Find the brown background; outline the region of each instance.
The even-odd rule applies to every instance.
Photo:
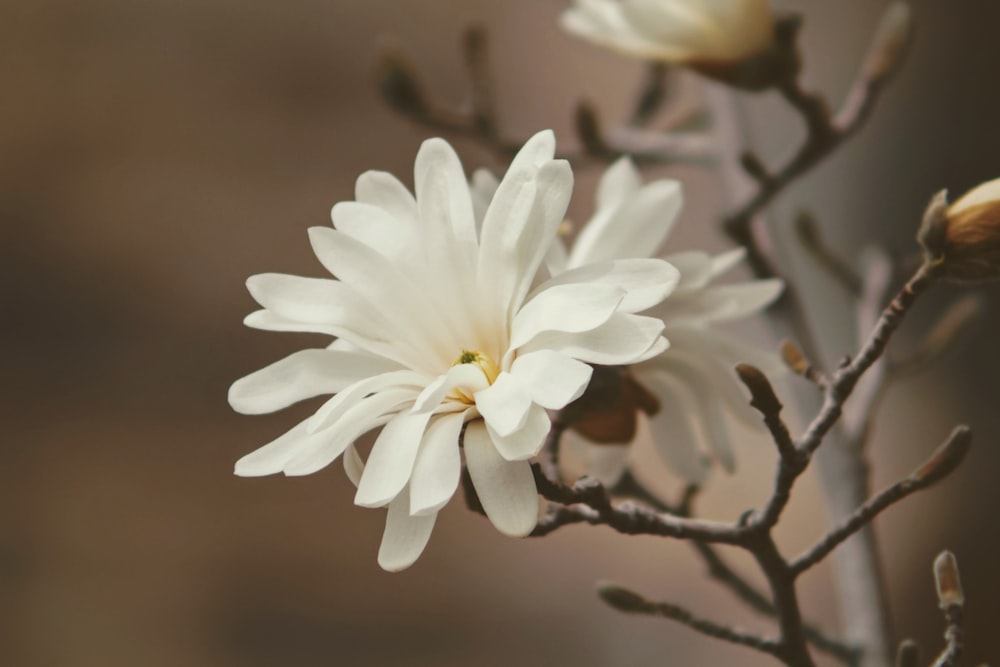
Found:
[[[564,3],[553,0],[297,1],[15,0],[0,7],[0,344],[4,350],[0,474],[0,665],[22,666],[617,665],[771,664],[748,652],[719,645],[666,622],[622,617],[602,607],[591,592],[594,580],[612,579],[753,628],[768,627],[700,577],[701,567],[684,545],[618,537],[606,530],[573,528],[541,541],[509,541],[456,502],[443,513],[428,550],[415,567],[403,574],[383,574],[374,563],[383,516],[350,505],[352,490],[337,465],[308,478],[236,479],[230,474],[234,460],[289,427],[311,404],[268,418],[231,414],[224,397],[230,381],[316,339],[246,330],[239,322],[253,306],[242,285],[247,275],[268,270],[319,275],[304,230],[326,222],[330,204],[351,197],[354,177],[366,168],[385,168],[407,178],[423,132],[383,109],[369,83],[376,40],[389,33],[411,54],[437,97],[454,104],[463,100],[464,84],[456,47],[463,26],[478,20],[491,29],[503,121],[512,138],[554,126],[563,145],[573,144],[569,120],[576,99],[594,98],[608,119],[620,117],[641,75],[637,66],[568,39],[554,25]],[[956,192],[998,174],[996,2],[973,0],[921,5],[922,29],[907,68],[865,133],[781,201],[782,213],[809,202],[843,251],[853,256],[863,241],[878,240],[901,256],[911,252],[913,224],[931,193],[944,186]],[[960,419],[972,424],[979,438],[969,461],[948,483],[887,513],[879,522],[898,631],[936,650],[942,629],[929,574],[930,561],[945,546],[958,553],[969,593],[970,652],[976,660],[998,659],[993,623],[1000,614],[999,520],[996,317],[992,316],[945,361],[891,392],[875,455],[877,485],[889,483],[912,468]],[[856,66],[882,2],[787,3],[807,9],[808,79],[838,100]],[[742,475],[720,480],[703,503],[706,514],[731,519],[766,493],[772,452],[764,445],[741,447]],[[710,175],[684,169],[689,204],[673,247],[723,243],[710,235],[719,186]],[[779,104],[766,97],[747,100],[759,147],[773,158],[800,130]],[[781,537],[790,551],[811,543],[823,521],[812,478],[802,485]],[[805,607],[823,626],[835,627],[827,569],[804,578]],[[923,303],[901,338],[904,347],[959,290],[946,287]],[[593,174],[582,174],[571,214],[587,212]],[[456,142],[468,167],[495,163],[477,146]],[[982,289],[993,311],[1000,293]]]

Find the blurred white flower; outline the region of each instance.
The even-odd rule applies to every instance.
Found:
[[[575,5],[561,15],[561,26],[572,34],[598,45],[632,57],[686,65],[722,65],[746,60],[768,49],[774,38],[774,18],[768,0],[575,0]]]
[[[238,476],[315,473],[343,454],[346,471],[357,486],[356,505],[389,508],[378,563],[387,570],[401,570],[414,562],[426,545],[438,512],[454,495],[460,479],[460,435],[464,426],[465,463],[486,514],[500,532],[516,536],[528,535],[536,524],[539,502],[528,459],[538,453],[551,426],[546,409],[560,409],[581,395],[591,376],[590,364],[630,364],[659,354],[665,347],[660,320],[634,314],[659,302],[677,285],[678,271],[660,259],[596,274],[583,268],[535,286],[540,266],[558,231],[572,190],[572,173],[566,161],[554,160],[554,136],[546,130],[526,142],[478,219],[463,168],[449,144],[438,138],[424,142],[415,160],[415,197],[390,173],[368,171],[357,180],[356,201],[338,203],[332,210],[333,228],[310,228],[313,251],[336,280],[263,273],[248,279],[248,289],[263,308],[247,317],[246,325],[265,330],[315,332],[337,337],[330,347],[300,351],[234,383],[228,396],[233,409],[246,414],[270,413],[316,395],[334,394],[316,413],[277,439],[236,462]],[[382,426],[365,463],[353,445],[357,437]]]
[[[753,428],[761,428],[761,419],[748,405],[749,400],[733,369],[738,362],[751,363],[772,376],[785,371],[777,355],[761,352],[718,326],[759,313],[779,296],[784,286],[780,280],[757,280],[741,283],[715,284],[718,278],[738,264],[744,258],[742,249],[713,256],[696,250],[663,257],[681,272],[680,283],[667,299],[650,309],[647,314],[663,320],[670,345],[662,354],[628,368],[629,381],[639,386],[628,391],[647,391],[660,403],[648,420],[652,439],[660,458],[690,483],[703,483],[708,469],[704,451],[710,452],[723,468],[731,471],[736,466],[726,416],[733,416]],[[626,258],[642,258],[654,255],[672,230],[683,203],[679,182],[663,179],[643,185],[640,174],[629,159],[622,158],[606,170],[596,191],[596,212],[582,228],[567,255],[555,248],[548,256],[549,270],[558,275],[562,271],[580,271],[577,267]],[[581,452],[591,474],[611,484],[624,472],[627,448],[591,444]],[[649,401],[640,394],[631,402],[641,407]]]

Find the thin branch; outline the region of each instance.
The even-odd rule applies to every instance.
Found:
[[[574,511],[563,515],[573,523],[584,522],[594,524],[606,525],[623,534],[636,535],[653,535],[683,539],[690,539],[716,543],[737,544],[746,540],[747,529],[738,525],[677,517],[628,501],[614,505],[608,492],[602,484],[596,480],[585,477],[570,487],[547,477],[538,463],[533,463],[532,468],[539,494],[548,500],[565,505],[580,505],[584,507],[567,508]]]
[[[964,458],[971,445],[971,432],[967,427],[959,426],[952,433],[947,441],[937,449],[927,462],[907,477],[875,495],[832,530],[816,544],[790,563],[791,572],[797,576],[822,560],[840,544],[875,518],[880,513],[913,493],[928,488],[954,471]]]
[[[832,250],[827,243],[815,219],[810,212],[802,210],[796,217],[793,224],[799,243],[808,253],[810,258],[823,269],[850,295],[857,296],[862,293],[862,281],[855,270],[839,255]]]
[[[909,34],[909,13],[901,17],[894,7],[887,15],[873,40],[868,57],[838,113],[832,116],[824,99],[819,95],[805,89],[797,78],[797,72],[791,70],[789,79],[778,83],[777,89],[789,104],[802,117],[807,129],[807,138],[780,167],[772,171],[761,168],[755,178],[759,186],[757,193],[725,218],[724,228],[733,240],[746,248],[748,261],[756,274],[763,277],[775,275],[774,269],[751,228],[755,218],[794,181],[817,165],[860,130],[872,112],[880,94],[898,66]]]
[[[919,296],[930,287],[936,277],[938,267],[934,264],[923,264],[892,301],[883,311],[873,331],[854,359],[836,371],[827,389],[823,406],[796,445],[800,450],[812,454],[820,445],[826,435],[841,416],[843,406],[862,375],[881,357],[894,333]]]
[[[634,592],[614,584],[606,583],[598,585],[598,594],[610,606],[624,613],[641,614],[666,618],[679,622],[704,635],[757,650],[782,659],[782,647],[779,641],[746,632],[702,618],[675,604],[651,601]]]

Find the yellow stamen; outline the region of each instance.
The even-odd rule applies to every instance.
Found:
[[[452,365],[455,366],[462,364],[471,364],[479,368],[482,372],[491,386],[501,371],[492,358],[480,352],[476,351],[463,350],[462,353]],[[453,393],[454,397],[468,404],[474,404],[474,398],[458,388],[454,388]]]

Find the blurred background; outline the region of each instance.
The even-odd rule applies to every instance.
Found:
[[[368,168],[387,169],[409,182],[413,156],[426,134],[382,106],[371,81],[377,43],[387,35],[412,57],[436,99],[458,105],[467,91],[458,46],[463,28],[475,21],[489,28],[503,128],[513,140],[552,126],[564,147],[573,147],[572,108],[583,97],[593,100],[609,122],[623,118],[643,75],[640,66],[570,39],[556,28],[560,0],[296,0],[292,1],[16,0],[0,6],[0,293],[4,434],[0,448],[0,664],[13,666],[130,666],[523,665],[772,664],[752,652],[719,644],[666,621],[622,616],[604,607],[592,593],[595,580],[609,579],[753,629],[770,627],[708,581],[687,545],[621,537],[606,529],[571,527],[543,540],[509,540],[455,501],[443,512],[424,557],[404,574],[384,574],[375,561],[384,515],[352,506],[353,490],[338,465],[306,478],[238,479],[231,474],[234,460],[285,431],[316,404],[253,419],[232,413],[224,397],[231,381],[319,339],[246,330],[240,320],[255,306],[243,287],[246,276],[267,271],[321,275],[307,243],[306,227],[327,224],[330,205],[352,197],[354,177]],[[906,68],[858,138],[780,200],[776,222],[808,203],[839,250],[851,258],[873,240],[905,258],[924,203],[941,187],[956,193],[1000,174],[995,34],[1000,5],[990,0],[919,4],[920,29]],[[999,657],[992,629],[1000,616],[999,521],[1000,359],[994,348],[1000,291],[986,287],[987,319],[941,362],[890,391],[874,449],[876,488],[895,481],[921,462],[959,420],[971,424],[978,438],[969,460],[949,481],[887,512],[877,521],[897,634],[918,639],[928,655],[940,648],[943,625],[933,592],[930,563],[943,547],[957,553],[967,590],[969,665]],[[839,101],[860,62],[883,2],[785,2],[805,12],[806,80]],[[765,496],[774,455],[766,444],[740,447],[741,473],[718,478],[701,503],[704,514],[730,520]],[[714,232],[721,187],[713,174],[690,168],[651,171],[684,178],[688,203],[669,249],[726,247]],[[801,135],[798,121],[767,95],[743,98],[757,146],[771,160]],[[798,551],[821,534],[824,517],[812,476],[801,485],[780,537],[787,551]],[[801,580],[805,612],[826,630],[837,630],[829,568],[821,567]],[[961,290],[945,286],[921,303],[897,342],[905,350]],[[586,217],[597,172],[581,173],[570,216]],[[467,167],[504,168],[478,145],[455,141]],[[661,487],[676,492],[677,481],[664,476]],[[732,554],[750,577],[754,567]]]

